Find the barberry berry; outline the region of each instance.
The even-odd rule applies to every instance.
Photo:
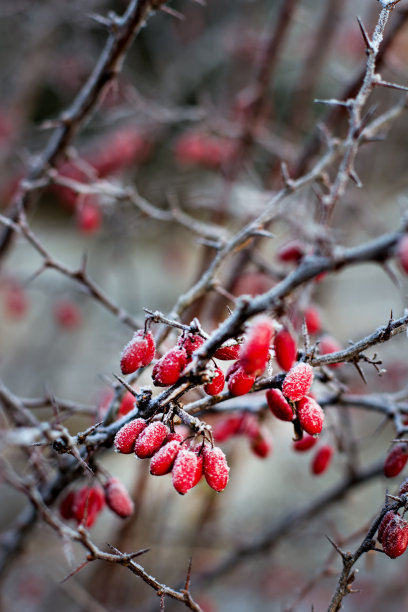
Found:
[[[193,450],[182,449],[179,452],[174,462],[172,470],[172,479],[173,485],[177,492],[183,495],[187,493],[194,485],[197,475],[198,456]]]
[[[226,379],[228,384],[228,389],[232,396],[238,396],[246,394],[252,387],[255,381],[255,376],[247,374],[240,365],[240,361],[237,361],[229,368],[226,375]]]
[[[322,430],[324,419],[324,412],[318,403],[313,399],[309,397],[303,397],[297,404],[297,413],[300,424],[303,430],[312,435],[320,434]]]
[[[319,312],[315,306],[309,306],[303,313],[304,320],[309,334],[314,335],[320,332],[322,327],[321,320]]]
[[[283,395],[292,401],[297,401],[303,398],[309,391],[313,381],[313,369],[309,364],[301,362],[295,365],[287,374],[283,382],[282,389]]]
[[[398,514],[394,514],[386,525],[382,534],[382,543],[383,549],[386,555],[391,558],[396,558],[404,553],[408,545],[408,522],[399,515]]]
[[[223,442],[240,432],[240,429],[243,417],[242,415],[233,415],[219,421],[214,425],[212,429],[214,440],[217,442]]]
[[[251,438],[250,445],[252,452],[257,456],[261,458],[265,458],[269,456],[272,450],[272,440],[270,435],[268,431],[263,428],[259,428],[258,434]]]
[[[328,354],[340,351],[342,347],[335,339],[328,335],[324,335],[319,341],[319,351],[321,355],[328,355]],[[337,368],[341,366],[341,363],[334,363],[329,365],[332,369]]]
[[[297,347],[296,342],[290,332],[286,329],[283,329],[277,333],[274,340],[275,358],[278,364],[283,370],[288,371],[293,365],[296,359],[297,351]]]
[[[203,472],[209,486],[216,491],[220,492],[226,487],[229,477],[229,467],[227,463],[225,455],[219,447],[208,448],[208,447],[203,450],[204,457]]]
[[[214,357],[220,360],[225,360],[225,361],[238,359],[241,347],[239,343],[227,346],[222,346],[215,351]]]
[[[152,457],[159,449],[161,447],[169,432],[167,426],[157,420],[156,422],[150,423],[141,433],[138,437],[135,443],[134,452],[140,459]]]
[[[123,374],[129,374],[135,372],[138,368],[146,366],[150,364],[154,357],[155,349],[155,342],[151,332],[145,332],[142,330],[138,330],[134,335],[132,339],[124,348],[121,355],[120,367]]]
[[[72,330],[76,329],[80,326],[82,322],[82,318],[81,313],[77,305],[72,300],[66,299],[62,299],[55,303],[54,308],[54,313],[55,319],[58,325],[62,328],[68,330]]]
[[[179,338],[177,343],[178,347],[184,349],[189,358],[197,349],[201,347],[205,340],[203,337],[197,334],[189,333],[183,333]]]
[[[395,513],[394,511],[388,511],[384,516],[379,526],[378,531],[377,538],[380,543],[382,543],[382,539],[386,528],[393,517],[394,517]]]
[[[269,358],[269,349],[274,333],[274,328],[272,322],[265,318],[256,322],[251,329],[245,342],[241,348],[239,360],[241,366],[246,374],[256,376],[261,375],[264,371]]]
[[[274,416],[279,419],[283,421],[292,421],[294,417],[293,409],[285,398],[281,390],[274,388],[266,390],[266,397],[269,408]]]
[[[143,430],[146,428],[147,424],[144,419],[138,418],[127,423],[117,431],[114,441],[115,451],[125,454],[129,454],[133,452],[136,440]]]
[[[329,467],[331,462],[334,451],[333,447],[329,445],[325,445],[320,447],[317,451],[314,456],[311,464],[311,468],[312,474],[317,475],[323,474]]]
[[[281,246],[278,250],[276,254],[278,260],[285,263],[289,262],[298,263],[303,257],[305,253],[305,245],[299,241],[293,240]]]
[[[102,217],[101,210],[96,197],[89,197],[82,202],[77,208],[76,221],[78,229],[85,234],[92,234],[100,229],[102,222]]]
[[[160,358],[153,368],[152,375],[154,386],[168,386],[176,383],[185,367],[187,363],[187,355],[185,350],[181,348],[175,348],[170,350]]]
[[[105,497],[103,491],[98,487],[84,487],[75,493],[73,504],[73,514],[78,523],[83,525],[88,528],[93,525],[98,515],[105,505]]]
[[[406,464],[408,460],[408,445],[404,443],[398,443],[390,450],[385,460],[384,465],[384,474],[387,478],[391,478],[396,476],[402,471]]]
[[[307,451],[313,447],[316,443],[318,440],[318,438],[310,435],[304,435],[301,440],[297,440],[293,442],[293,450],[294,450],[298,452],[303,452]]]
[[[204,391],[209,395],[214,396],[219,394],[224,389],[225,379],[223,371],[217,367],[216,369],[214,378],[208,383],[204,385]]]
[[[153,456],[150,463],[150,472],[152,475],[159,476],[169,473],[172,469],[175,460],[180,450],[181,450],[180,441],[174,439],[165,443]]]
[[[134,508],[134,504],[122,482],[116,478],[110,478],[104,486],[106,504],[111,510],[121,518],[125,518],[133,514]]]
[[[71,519],[75,517],[74,513],[73,508],[75,497],[75,492],[71,491],[64,496],[60,503],[59,509],[61,517],[67,520]]]
[[[135,397],[131,392],[127,390],[125,394],[124,394],[119,407],[118,414],[119,418],[124,416],[133,410],[135,406]]]

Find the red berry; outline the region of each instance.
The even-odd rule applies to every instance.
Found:
[[[59,508],[60,513],[62,518],[67,520],[71,519],[75,517],[74,513],[73,508],[75,498],[75,494],[72,490],[61,500]]]
[[[176,383],[185,367],[187,363],[187,355],[185,350],[180,348],[175,348],[170,350],[164,355],[159,360],[155,365],[152,372],[153,384],[156,386],[168,386]]]
[[[258,434],[252,438],[250,444],[252,452],[257,456],[261,458],[266,458],[271,453],[272,449],[272,441],[268,431],[263,428],[260,428]]]
[[[395,513],[394,511],[388,511],[384,516],[379,526],[378,531],[377,538],[380,543],[382,543],[382,539],[386,528],[393,517],[394,517]]]
[[[309,364],[301,362],[297,364],[289,371],[284,380],[282,387],[282,391],[285,396],[292,401],[297,401],[303,398],[309,391],[313,381],[313,369]]]
[[[331,353],[340,351],[342,347],[335,339],[328,335],[324,335],[319,341],[319,351],[321,355],[327,355]],[[332,368],[337,368],[341,366],[341,363],[333,363],[328,366]]]
[[[108,507],[121,518],[125,518],[133,514],[134,508],[134,504],[122,482],[116,478],[112,478],[104,485],[105,493],[105,499]]]
[[[224,374],[221,369],[217,367],[216,369],[216,373],[213,379],[208,383],[204,387],[204,391],[209,395],[214,396],[220,394],[224,387],[225,381]]]
[[[155,349],[155,341],[150,331],[145,334],[143,330],[138,330],[134,335],[132,339],[124,348],[121,355],[120,367],[123,374],[129,374],[135,372],[138,368],[146,366],[150,364],[154,357]]]
[[[146,428],[147,424],[144,419],[139,418],[131,421],[120,428],[116,434],[114,441],[115,451],[125,454],[129,454],[133,452],[136,440],[143,430]]]
[[[299,401],[297,405],[297,415],[302,429],[311,435],[320,434],[322,430],[324,419],[324,413],[322,409],[316,401],[309,397],[305,397]]]
[[[311,466],[311,470],[314,475],[319,475],[325,472],[329,468],[332,458],[334,451],[333,447],[329,445],[324,445],[319,448],[315,454],[313,458]]]
[[[271,321],[267,319],[262,319],[254,324],[245,342],[241,348],[239,360],[242,368],[247,374],[256,376],[261,375],[264,371],[269,358],[269,349],[274,333],[274,328]]]
[[[167,426],[160,422],[156,421],[148,425],[142,432],[136,440],[134,450],[137,456],[142,459],[152,457],[159,449],[161,447],[169,432]]]
[[[198,457],[194,451],[181,449],[179,452],[174,462],[172,470],[172,479],[173,485],[177,492],[183,495],[189,491],[193,487],[196,480],[197,474]]]
[[[165,444],[167,444],[167,443],[175,440],[179,442],[182,442],[185,438],[186,436],[178,432],[170,432],[167,436],[165,440]]]
[[[284,370],[290,370],[296,360],[297,350],[297,346],[295,340],[288,330],[282,329],[275,337],[274,344],[275,354],[275,358],[279,366]]]
[[[405,273],[408,274],[408,235],[404,235],[399,241],[397,247],[397,259],[400,266]]]
[[[231,394],[235,396],[245,395],[252,387],[255,381],[255,376],[249,375],[240,367],[239,362],[233,363],[234,369],[230,368],[227,372],[226,378],[228,382],[228,389]],[[231,369],[231,373],[229,376],[228,374]]]
[[[408,545],[408,523],[399,514],[394,514],[386,525],[382,534],[382,544],[385,554],[391,558],[396,558],[404,553]]]
[[[121,417],[125,416],[127,414],[133,410],[135,406],[135,397],[130,391],[126,391],[121,401],[118,412],[118,416]]]
[[[310,449],[315,445],[318,440],[319,439],[315,437],[310,435],[304,435],[301,440],[294,441],[293,444],[293,450],[297,451],[298,452],[304,452]]]
[[[165,475],[171,471],[175,460],[181,448],[180,441],[174,439],[165,443],[153,456],[150,463],[150,474],[158,476]],[[168,435],[166,439],[167,441]]]
[[[84,524],[84,526],[88,528],[93,525],[99,513],[103,508],[105,504],[105,498],[102,490],[98,487],[84,487],[78,491],[75,495],[73,506],[73,514],[78,523]]]
[[[234,360],[238,359],[240,351],[240,345],[238,344],[227,346],[223,346],[217,349],[214,354],[214,357],[221,360]]]
[[[192,486],[195,487],[200,481],[203,475],[203,464],[204,460],[203,458],[203,454],[201,451],[201,447],[197,447],[199,448],[194,449],[194,451],[197,456],[197,465],[194,479],[193,484]]]
[[[20,283],[17,280],[11,279],[6,281],[4,288],[4,308],[6,316],[11,319],[16,320],[22,319],[27,313],[29,307],[29,303],[26,291]]]
[[[177,344],[180,348],[184,349],[189,358],[197,349],[201,347],[205,340],[203,337],[197,334],[187,333],[183,333],[179,338]]]
[[[304,318],[308,332],[312,335],[316,334],[320,332],[322,327],[321,322],[319,311],[313,306],[309,306],[304,312]]]
[[[96,198],[91,198],[89,197],[77,207],[77,226],[80,231],[85,234],[91,234],[97,231],[101,227],[102,219],[101,210]]]
[[[292,408],[285,398],[282,392],[278,389],[273,388],[266,391],[266,397],[268,405],[272,413],[277,418],[283,421],[292,421],[295,415]]]
[[[396,476],[402,471],[406,464],[408,460],[408,445],[404,443],[398,443],[390,450],[385,460],[384,465],[384,473],[387,478],[391,478]]]
[[[67,299],[58,301],[54,306],[54,313],[56,321],[61,328],[69,330],[77,329],[81,325],[82,321],[81,313],[77,305],[72,301]]]
[[[298,263],[303,257],[305,253],[305,246],[299,241],[293,240],[281,246],[278,250],[276,254],[278,260],[282,262],[289,262]]]
[[[243,417],[242,415],[232,415],[232,416],[225,418],[220,421],[218,421],[212,430],[214,439],[217,442],[224,442],[235,434],[240,433],[240,429]]]
[[[204,449],[204,463],[203,467],[204,475],[209,486],[213,489],[219,492],[225,488],[228,482],[229,476],[229,469],[225,455],[221,449],[217,447]]]

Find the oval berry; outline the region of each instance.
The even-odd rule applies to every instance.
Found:
[[[118,413],[118,417],[122,417],[124,416],[133,410],[135,406],[135,397],[131,392],[127,390],[125,394],[124,394],[119,407]]]
[[[245,342],[241,348],[239,360],[242,367],[246,374],[257,376],[263,373],[269,358],[269,349],[274,333],[274,328],[272,322],[267,319],[262,319],[254,324]]]
[[[155,365],[152,372],[153,384],[156,386],[169,386],[177,382],[187,363],[187,354],[185,350],[181,348],[175,348],[170,350],[164,355],[159,360]]]
[[[122,518],[125,518],[133,514],[134,508],[134,504],[122,482],[116,478],[110,478],[104,486],[106,503],[110,510]]]
[[[297,440],[293,442],[293,450],[297,451],[298,452],[305,452],[312,448],[316,443],[318,440],[318,438],[310,435],[304,435],[301,440]]]
[[[220,360],[234,360],[238,359],[241,347],[240,344],[233,344],[235,345],[223,346],[217,349],[214,354],[214,357]]]
[[[153,456],[150,463],[150,472],[152,475],[159,476],[167,474],[171,471],[175,460],[180,450],[181,450],[180,441],[173,439],[162,446]]]
[[[224,374],[221,369],[217,367],[215,373],[216,371],[214,378],[208,383],[204,387],[204,391],[209,395],[214,396],[219,394],[224,388],[225,380]]]
[[[129,374],[134,372],[141,367],[144,367],[150,364],[154,357],[155,351],[155,341],[150,331],[145,334],[143,330],[138,330],[134,335],[132,339],[124,348],[121,355],[120,367],[123,374]]]
[[[309,391],[313,381],[313,369],[309,364],[301,362],[295,365],[287,374],[283,382],[282,389],[283,395],[292,401],[298,401],[304,397]]]
[[[329,467],[331,462],[334,451],[333,447],[329,445],[324,445],[319,448],[316,453],[312,461],[311,468],[312,474],[317,475],[323,474]]]
[[[204,462],[203,467],[204,475],[209,486],[213,489],[218,492],[222,491],[227,485],[229,477],[229,467],[227,463],[225,455],[221,449],[217,447],[207,448],[204,451]]]
[[[120,428],[116,434],[114,441],[115,451],[125,454],[129,454],[133,452],[136,440],[143,430],[146,428],[147,424],[144,419],[139,418],[131,421]]]
[[[253,453],[260,458],[265,458],[269,456],[272,450],[272,440],[270,436],[268,431],[263,428],[260,428],[258,434],[254,437],[251,440],[250,446]]]
[[[296,360],[297,352],[297,347],[296,342],[288,330],[283,329],[276,334],[274,342],[275,358],[280,368],[287,371],[290,370]]]
[[[252,387],[255,381],[255,376],[247,374],[243,369],[244,368],[239,367],[239,361],[238,366],[230,377],[228,377],[228,389],[232,396],[238,396],[246,394]]]
[[[167,427],[161,422],[156,421],[148,425],[142,432],[137,439],[135,443],[134,452],[140,459],[152,457],[157,450],[161,447],[169,432]]]
[[[242,421],[242,415],[233,415],[219,421],[214,425],[212,429],[214,440],[217,442],[223,442],[240,432],[240,429]]]
[[[314,399],[306,397],[298,402],[297,407],[297,413],[300,424],[303,430],[312,435],[320,434],[322,430],[324,419],[324,413],[322,409]]]
[[[404,553],[408,545],[408,522],[396,513],[388,522],[382,534],[382,544],[385,554],[391,558],[396,558]]]
[[[319,341],[319,351],[321,355],[328,355],[328,354],[340,351],[342,347],[335,339],[328,335],[324,335]],[[327,366],[334,369],[339,367],[343,364],[339,363],[334,363]]]
[[[197,334],[187,333],[188,334],[183,333],[179,338],[177,344],[181,348],[182,348],[186,351],[187,357],[190,357],[197,349],[201,347],[205,340],[203,337]]]
[[[283,421],[292,421],[295,415],[292,408],[285,398],[282,392],[278,389],[273,388],[266,391],[266,397],[269,408],[274,416],[279,419]]]
[[[395,513],[394,511],[388,511],[384,516],[380,524],[378,529],[377,538],[380,543],[382,543],[382,537],[383,539],[384,532],[389,523],[392,519],[394,517]]]
[[[305,310],[303,314],[307,329],[309,334],[314,335],[320,332],[322,327],[321,320],[319,312],[316,307],[310,306]]]
[[[197,477],[197,472],[198,458],[196,452],[189,450],[180,450],[177,456],[172,469],[172,481],[174,487],[179,494],[184,495],[193,487]]]
[[[102,490],[98,487],[84,487],[78,491],[75,495],[73,506],[73,514],[78,523],[83,525],[88,528],[93,525],[99,513],[103,508],[105,504],[105,498]]]
[[[406,464],[408,460],[408,445],[404,443],[398,443],[390,450],[385,460],[384,465],[384,474],[387,478],[391,478],[396,476],[402,471]]]
[[[305,253],[305,248],[304,244],[296,240],[292,240],[279,248],[276,254],[278,260],[285,263],[289,262],[298,263],[303,257]]]
[[[64,497],[60,503],[59,509],[61,517],[67,520],[71,519],[75,517],[73,508],[74,506],[75,492],[71,491]]]

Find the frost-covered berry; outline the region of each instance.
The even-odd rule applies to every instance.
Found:
[[[131,421],[119,429],[114,440],[115,451],[125,454],[129,454],[133,452],[136,440],[143,430],[146,428],[147,424],[144,419],[139,418]]]
[[[283,421],[292,421],[294,417],[293,409],[285,398],[282,392],[278,389],[273,388],[266,391],[266,397],[269,408],[274,416],[279,419]]]
[[[152,475],[159,476],[169,473],[172,469],[175,460],[181,448],[179,440],[171,440],[173,441],[166,442],[153,456],[150,463],[150,472]]]
[[[315,437],[310,435],[304,435],[301,440],[297,440],[293,442],[293,450],[297,451],[298,452],[305,452],[312,448],[316,443],[319,439]]]
[[[182,442],[185,438],[186,436],[183,435],[179,432],[169,432],[164,442],[166,445],[168,442],[175,441]]]
[[[405,273],[408,274],[408,235],[404,235],[398,242],[397,251],[397,259],[400,266]]]
[[[229,477],[229,467],[227,463],[225,455],[221,449],[217,447],[204,449],[204,462],[203,467],[204,475],[209,486],[216,491],[220,492],[226,487]]]
[[[265,458],[269,456],[272,450],[272,440],[270,435],[268,431],[263,428],[260,428],[257,435],[251,439],[250,446],[253,453],[257,456],[261,458]]]
[[[245,342],[241,348],[239,360],[241,366],[247,374],[257,376],[261,375],[264,371],[269,358],[269,349],[274,333],[274,326],[270,320],[265,318],[256,322],[251,329]]]
[[[194,451],[197,457],[197,465],[194,479],[193,483],[193,487],[194,487],[198,484],[201,479],[203,475],[203,464],[204,462],[203,453],[200,446],[199,448],[194,449]]]
[[[152,457],[159,449],[161,447],[169,432],[167,426],[161,422],[157,421],[156,422],[150,423],[142,432],[137,439],[135,444],[134,451],[137,456],[142,459]]]
[[[384,474],[387,478],[391,478],[396,476],[402,471],[406,464],[408,460],[408,445],[404,443],[398,443],[390,450],[385,460],[384,465]]]
[[[104,486],[106,504],[111,510],[121,518],[125,518],[133,514],[134,508],[134,504],[122,482],[116,478],[110,478]]]
[[[391,558],[396,558],[404,553],[408,545],[408,522],[399,515],[395,513],[388,522],[382,534],[382,544],[385,554]]]
[[[189,333],[183,333],[179,338],[177,343],[178,347],[183,348],[189,358],[198,348],[200,348],[205,341],[203,337],[197,334]]]
[[[175,383],[179,378],[187,363],[187,354],[185,350],[181,348],[175,348],[170,350],[160,358],[153,368],[152,375],[154,386],[169,386]]]
[[[378,531],[377,537],[379,542],[382,543],[382,539],[386,528],[393,517],[394,517],[395,513],[394,511],[388,511],[384,516],[379,526]]]
[[[319,448],[315,454],[312,461],[311,466],[311,470],[312,474],[317,475],[323,474],[329,467],[331,462],[334,451],[333,447],[329,445],[324,445]]]
[[[71,491],[61,500],[59,508],[60,514],[63,519],[69,520],[75,517],[73,508],[75,497],[75,492]]]
[[[305,397],[299,401],[297,405],[297,413],[300,424],[303,430],[312,435],[320,434],[322,430],[324,419],[324,412],[318,403],[313,399],[309,397]]]
[[[301,362],[297,364],[289,371],[284,380],[282,387],[282,391],[285,397],[293,401],[298,401],[304,397],[309,391],[313,381],[313,369],[309,364]]]
[[[277,333],[274,340],[275,358],[280,368],[286,371],[290,370],[296,360],[297,350],[296,342],[290,332],[286,329],[283,329]]]
[[[155,343],[152,333],[147,331],[146,335],[143,330],[138,330],[134,335],[132,339],[124,348],[121,355],[120,367],[123,374],[129,374],[135,372],[138,368],[146,366],[150,364],[154,357],[155,351]]]
[[[247,393],[252,387],[255,381],[255,376],[247,374],[241,366],[239,361],[233,364],[228,370],[226,376],[229,391],[232,395],[237,396],[243,395]]]
[[[239,344],[235,344],[227,346],[223,346],[217,349],[214,354],[214,357],[220,360],[225,360],[225,361],[238,359],[240,351],[241,345]]]
[[[98,487],[85,487],[76,492],[74,499],[73,510],[74,518],[77,520],[78,524],[82,524],[88,528],[92,526],[105,504],[105,497],[103,491]]]
[[[320,332],[322,327],[321,320],[319,312],[316,307],[310,306],[304,311],[303,315],[306,325],[309,334],[314,335]]]
[[[219,394],[223,390],[225,382],[225,377],[223,371],[217,367],[216,369],[214,378],[208,383],[204,385],[204,391],[209,395],[214,396]]]
[[[182,449],[178,454],[172,468],[172,479],[173,485],[177,492],[183,495],[187,493],[194,485],[197,475],[198,456],[193,450],[186,450]]]
[[[324,335],[319,341],[319,351],[321,355],[328,355],[328,354],[340,351],[342,347],[335,339],[328,335]],[[334,363],[329,365],[330,368],[336,368],[340,367],[343,363]]]

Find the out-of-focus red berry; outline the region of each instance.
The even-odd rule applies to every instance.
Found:
[[[85,234],[92,234],[100,229],[102,222],[102,216],[100,207],[96,198],[87,197],[77,208],[76,219],[77,226],[80,231]]]
[[[135,406],[135,397],[130,391],[126,391],[121,401],[118,412],[118,417],[122,417],[124,416],[133,410]]]
[[[320,314],[316,307],[310,306],[304,311],[303,315],[306,325],[309,334],[314,335],[320,332],[322,327]]]
[[[384,463],[384,474],[387,478],[391,478],[397,476],[404,468],[408,460],[408,444],[404,443],[399,443],[392,447],[387,456]]]
[[[301,440],[297,440],[293,442],[293,449],[298,452],[305,452],[312,448],[316,443],[318,440],[318,438],[310,435],[304,435]]]
[[[17,280],[12,279],[8,279],[4,282],[3,289],[3,300],[5,315],[12,320],[19,320],[24,318],[28,312],[29,302],[27,294],[24,288]]]
[[[246,373],[250,375],[258,376],[264,372],[269,356],[269,350],[274,334],[274,327],[272,323],[269,319],[263,318],[255,323],[250,330],[247,338],[241,348],[239,360],[241,366]]]
[[[85,487],[76,492],[74,499],[73,508],[74,519],[75,518],[79,524],[82,524],[89,529],[94,523],[98,515],[105,505],[105,497],[103,491],[98,487]]]
[[[122,482],[116,478],[110,478],[104,487],[105,493],[105,499],[109,509],[122,518],[126,518],[132,514],[134,510],[134,504]]]
[[[319,341],[319,351],[321,355],[328,355],[328,354],[340,351],[342,348],[341,346],[335,339],[328,335],[324,335]],[[340,367],[343,363],[333,363],[328,366],[334,369]]]
[[[276,254],[278,260],[285,263],[299,263],[305,254],[305,245],[299,241],[293,240],[281,246],[278,250]]]
[[[297,347],[295,339],[287,329],[283,329],[277,333],[274,340],[275,358],[279,366],[284,370],[290,370],[296,360],[297,352]]]
[[[329,467],[333,456],[334,450],[332,446],[328,445],[324,445],[319,448],[316,452],[314,456],[311,464],[311,468],[312,474],[317,475],[323,474]]]
[[[80,311],[76,303],[71,300],[67,299],[62,299],[54,304],[54,314],[57,324],[62,328],[68,330],[73,330],[77,329],[81,326],[82,322],[82,316]]]

